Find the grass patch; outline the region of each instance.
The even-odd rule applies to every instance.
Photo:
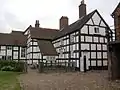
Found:
[[[1,71],[0,72],[0,90],[20,90],[20,85],[17,79],[17,77],[20,73],[13,72]]]

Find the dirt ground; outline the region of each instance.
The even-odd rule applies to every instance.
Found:
[[[30,71],[26,74],[24,74],[20,75],[19,79],[21,83],[23,89],[21,90],[120,90],[120,85],[119,81],[118,83],[108,81],[108,76],[107,71],[90,71],[85,73],[79,72],[75,72],[59,73],[50,73],[44,74],[46,73],[42,74],[38,73],[35,71]]]

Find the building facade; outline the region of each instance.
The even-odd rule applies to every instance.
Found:
[[[107,57],[108,59],[107,52],[107,44],[108,40],[106,34],[106,32],[110,32],[111,34],[111,31],[109,27],[97,10],[95,10],[92,12],[88,14],[86,14],[86,4],[84,4],[84,0],[83,0],[80,5],[79,8],[79,19],[73,23],[69,25],[69,21],[68,17],[64,16],[63,15],[60,19],[60,29],[54,29],[44,28],[40,27],[39,21],[37,20],[35,24],[35,28],[30,25],[22,34],[24,38],[25,36],[25,44],[24,49],[26,54],[24,58],[21,57],[23,52],[23,48],[20,43],[18,44],[17,44],[14,46],[18,45],[18,49],[14,51],[16,51],[16,58],[14,59],[26,59],[29,65],[30,64],[37,63],[37,64],[42,61],[44,62],[46,61],[50,62],[49,61],[67,62],[74,63],[74,67],[75,67],[80,71],[84,71],[84,65],[86,65],[87,70],[94,69],[107,69],[108,63]],[[14,57],[14,54],[12,54],[14,50],[14,47],[12,47],[11,56]],[[84,61],[84,57],[86,57],[86,62]]]
[[[6,34],[0,33],[0,59],[3,60],[18,60],[16,61],[22,60],[26,60],[26,36],[23,35],[23,32],[12,31],[10,34]]]

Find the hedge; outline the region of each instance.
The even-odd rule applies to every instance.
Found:
[[[24,71],[24,64],[26,63],[22,62],[19,62],[11,60],[0,60],[0,70],[5,71],[9,71],[22,72]]]

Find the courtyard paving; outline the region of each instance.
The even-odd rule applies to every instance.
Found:
[[[85,73],[79,72],[75,72],[59,73],[42,73],[42,74],[37,72],[36,70],[28,70],[28,73],[26,74],[21,74],[19,78],[20,84],[21,82],[22,90],[120,90],[120,83],[118,82],[119,83],[108,81],[108,75],[107,71],[89,71]]]

